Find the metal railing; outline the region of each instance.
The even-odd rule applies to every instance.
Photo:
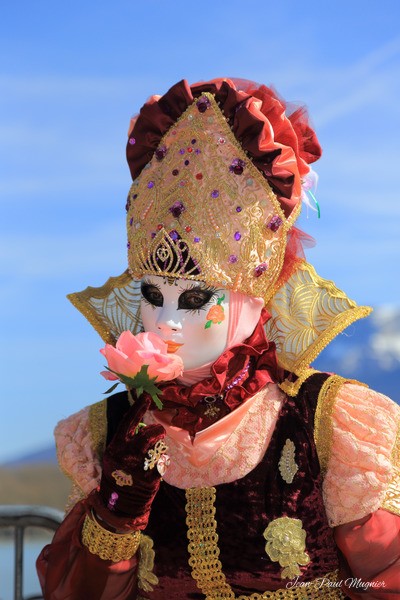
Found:
[[[64,517],[63,512],[53,508],[41,506],[0,505],[0,528],[14,528],[14,600],[41,600],[42,596],[36,596],[23,597],[23,557],[24,535],[26,527],[36,527],[43,528],[55,531],[58,527]]]

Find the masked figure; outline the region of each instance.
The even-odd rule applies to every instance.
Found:
[[[74,484],[66,518],[37,561],[45,600],[223,599],[312,598],[400,598],[399,484],[398,447],[399,406],[362,384],[309,367],[321,350],[350,323],[369,314],[370,308],[359,307],[331,282],[320,278],[302,254],[302,241],[307,237],[293,226],[313,179],[310,164],[319,159],[321,148],[302,108],[292,111],[271,89],[248,82],[225,79],[191,85],[182,80],[161,97],[151,97],[131,124],[126,151],[133,181],[127,200],[128,270],[99,288],[90,288],[69,297],[108,344],[115,344],[122,331],[155,333],[183,363],[183,374],[160,384],[162,411],[146,395],[127,389],[85,409],[58,424],[56,434],[59,462]]]

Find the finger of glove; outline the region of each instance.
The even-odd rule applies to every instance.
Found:
[[[116,445],[120,446],[121,442],[128,442],[135,433],[138,426],[151,403],[149,399],[137,400],[133,406],[129,409],[122,419],[112,440],[109,446],[111,448]]]
[[[122,439],[118,445],[115,440],[112,446],[110,444],[104,453],[103,464],[113,464],[131,471],[138,466],[141,468],[150,449],[154,448],[158,441],[164,439],[166,434],[165,429],[160,425],[150,425],[139,429],[135,435],[127,440]]]
[[[132,449],[132,451],[143,456],[151,449],[157,444],[157,442],[164,439],[166,435],[166,432],[163,426],[159,425],[150,425],[145,427],[141,428],[129,444],[129,450]]]

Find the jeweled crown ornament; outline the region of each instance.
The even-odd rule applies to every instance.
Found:
[[[285,211],[264,174],[257,168],[234,134],[214,95],[206,91],[193,100],[159,140],[147,163],[133,182],[127,202],[128,258],[130,272],[133,277],[139,279],[148,274],[205,281],[209,284],[216,285],[268,300],[272,294],[283,265],[288,231],[299,213],[300,201],[290,210]],[[295,154],[291,148],[292,167],[286,177],[294,181],[293,187],[300,197],[300,178]],[[136,143],[134,127],[128,142],[128,162]],[[283,146],[272,150],[268,159],[271,163],[282,152]]]

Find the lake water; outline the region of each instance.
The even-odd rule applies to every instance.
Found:
[[[49,538],[45,537],[32,540],[27,539],[24,543],[24,557],[23,592],[24,596],[35,595],[41,594],[40,586],[36,572],[35,563],[38,556],[43,547],[51,541],[52,535],[49,533]],[[0,600],[13,600],[14,596],[14,549],[13,540],[0,540]]]

